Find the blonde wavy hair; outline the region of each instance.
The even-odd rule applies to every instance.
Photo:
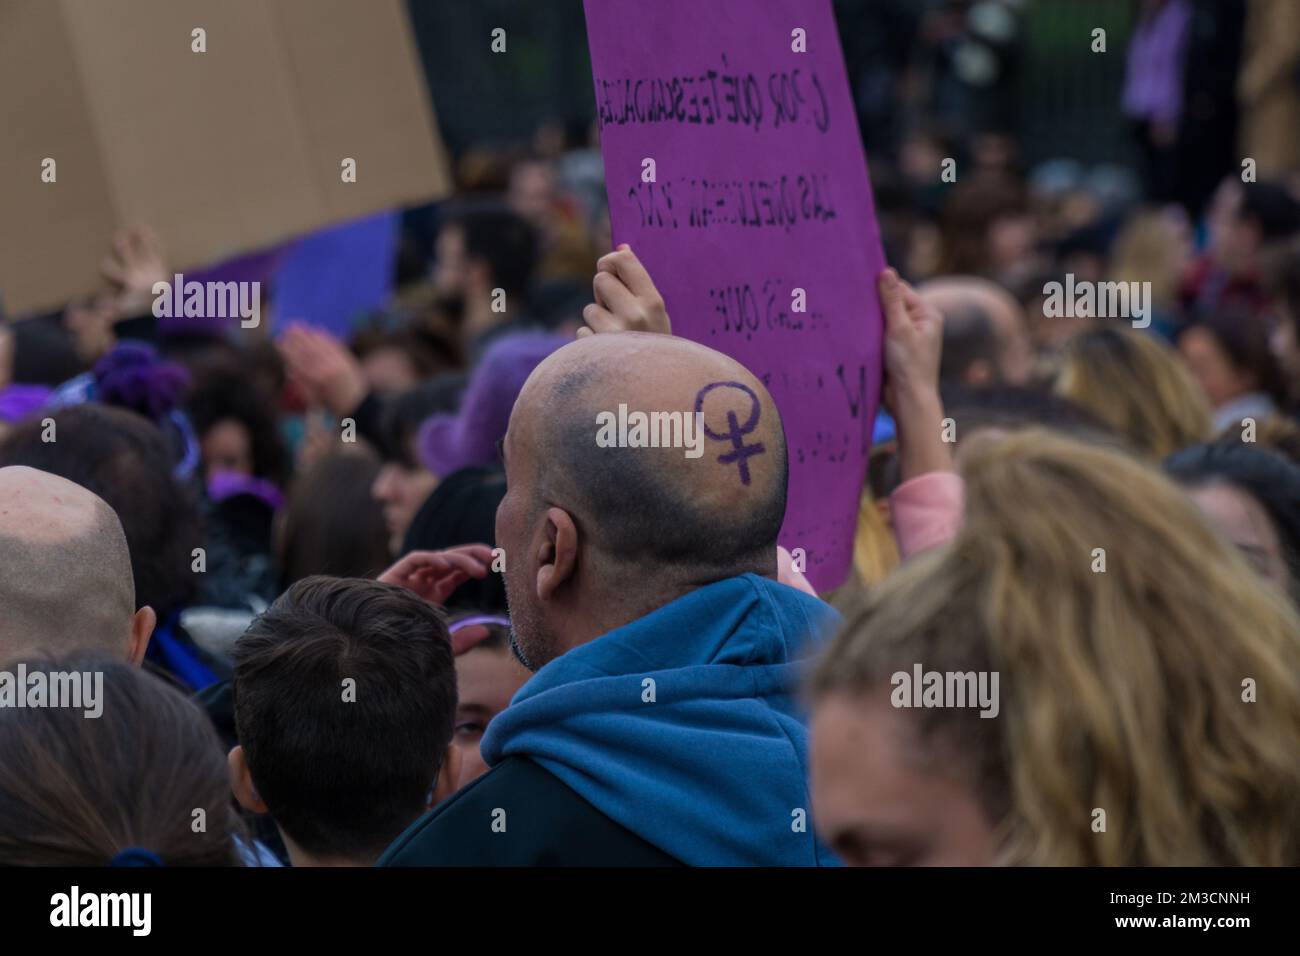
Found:
[[[1185,496],[1162,475],[1126,454],[1028,430],[980,447],[967,465],[967,523],[951,545],[911,562],[876,589],[818,664],[812,680],[813,703],[830,693],[887,693],[890,675],[922,663],[927,670],[999,672],[1001,713],[991,720],[957,708],[902,711],[925,745],[906,749],[936,773],[956,773],[971,786],[998,832],[1002,862],[1035,865],[1294,865],[1300,862],[1300,620],[1284,598],[1264,586],[1237,551],[1211,531]],[[1105,810],[1106,831],[1093,832],[1096,809]],[[1247,681],[1254,681],[1256,700],[1248,703]]]
[[[1183,447],[1209,439],[1212,427],[1209,404],[1205,394],[1171,348],[1149,335],[1124,326],[1108,325],[1080,333],[1067,344],[1052,391],[1078,405],[1127,440],[1137,450],[1158,460]]]

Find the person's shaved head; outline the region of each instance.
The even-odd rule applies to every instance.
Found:
[[[102,649],[120,657],[130,655],[135,599],[131,565],[125,535],[116,514],[102,499],[78,485],[57,476],[24,466],[0,467],[0,661],[35,655],[58,655],[71,651]]]
[[[775,405],[761,382],[734,359],[691,341],[659,334],[617,333],[584,337],[552,354],[535,369],[516,400],[505,442],[508,488],[497,517],[497,543],[506,550],[506,585],[517,642],[531,665],[538,666],[570,647],[649,612],[698,586],[747,572],[775,575],[777,537],[784,518],[788,472],[785,438]],[[622,405],[631,425],[637,412],[660,424],[676,417],[689,431],[650,431],[647,436],[695,437],[695,411],[702,413],[703,432],[692,447],[607,447]]]

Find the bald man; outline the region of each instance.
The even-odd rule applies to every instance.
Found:
[[[63,478],[27,467],[0,467],[0,662],[41,655],[61,655],[68,651],[101,650],[140,665],[155,624],[155,613],[148,607],[136,609],[132,570],[125,535],[115,512],[97,495]]]
[[[817,598],[777,582],[776,543],[786,504],[787,454],[780,418],[764,386],[738,362],[699,344],[665,335],[624,332],[584,337],[552,354],[530,375],[515,404],[504,444],[508,491],[496,514],[517,657],[536,674],[491,723],[480,747],[492,770],[417,822],[381,857],[380,865],[815,865],[835,862],[806,823],[806,728],[796,703],[803,658],[833,629],[837,615]],[[601,428],[612,415],[622,422],[616,440]],[[662,427],[636,428],[638,412]]]
[[[924,282],[916,290],[923,302],[936,308],[943,316],[942,377],[945,382],[955,382],[971,388],[1000,384],[1017,386],[1027,384],[1032,371],[1033,352],[1024,310],[1014,297],[996,282],[973,276],[947,276]]]

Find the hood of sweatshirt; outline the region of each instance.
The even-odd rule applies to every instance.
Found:
[[[607,816],[684,863],[695,865],[837,865],[835,857],[815,838],[809,812],[807,725],[798,701],[809,658],[831,636],[840,618],[827,604],[800,591],[756,575],[748,574],[704,586],[637,620],[558,657],[539,670],[492,721],[480,746],[489,765],[516,754],[537,761]]]

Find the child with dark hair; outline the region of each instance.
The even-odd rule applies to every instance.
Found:
[[[99,655],[77,654],[56,660],[23,661],[28,679],[40,672],[53,687],[55,672],[103,682],[92,695],[100,716],[90,720],[79,707],[0,707],[0,765],[15,771],[0,775],[0,866],[239,866],[248,842],[229,798],[228,783],[218,738],[200,708],[158,679],[125,662]],[[16,673],[20,664],[7,664],[6,670]]]
[[[368,865],[425,810],[456,789],[459,755],[451,745],[457,698],[456,675],[451,642],[443,615],[433,604],[405,588],[373,581],[317,576],[298,581],[250,626],[234,647],[233,697],[239,745],[230,752],[229,765],[234,795],[247,810],[273,816],[294,866]]]

